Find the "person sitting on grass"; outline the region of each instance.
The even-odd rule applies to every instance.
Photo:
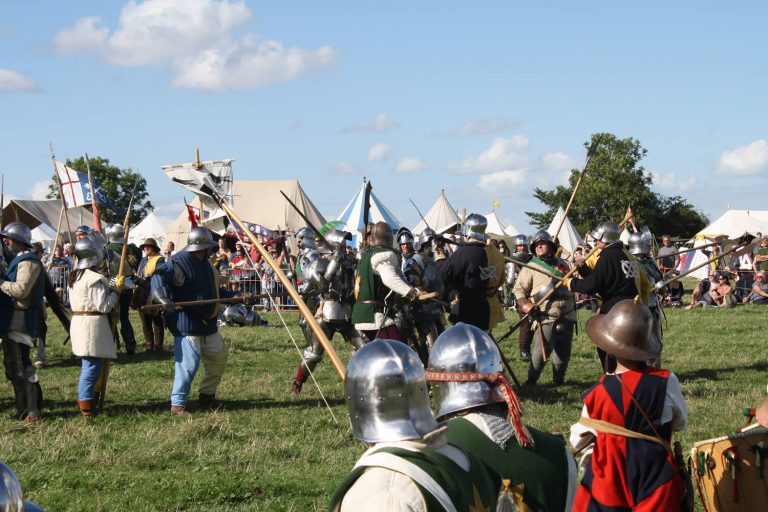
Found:
[[[667,285],[667,291],[664,296],[663,301],[663,305],[667,307],[675,308],[683,306],[683,297],[685,294],[685,289],[681,280],[677,279],[669,282]],[[679,276],[681,271],[675,270],[671,272],[671,277]]]
[[[607,313],[593,316],[586,323],[587,336],[616,360],[616,371],[603,376],[583,397],[584,404],[580,421],[571,427],[570,441],[574,448],[585,453],[582,464],[586,469],[576,493],[573,510],[577,512],[591,510],[645,510],[662,511],[679,510],[684,491],[684,483],[670,447],[672,433],[686,428],[688,412],[677,377],[668,370],[650,367],[645,363],[660,354],[661,344],[652,334],[652,314],[646,306],[632,300],[622,300]]]
[[[710,287],[709,291],[701,296],[699,300],[690,304],[689,309],[708,306],[717,307],[733,307],[738,302],[733,292],[733,288],[730,283],[730,279],[727,274],[721,273],[717,279],[717,285]]]
[[[755,304],[768,304],[768,272],[764,271],[757,274],[750,294],[742,300],[744,303]]]

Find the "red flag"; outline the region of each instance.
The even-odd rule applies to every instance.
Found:
[[[97,205],[95,201],[92,204],[94,223],[93,229],[98,232],[102,232],[102,225],[101,223],[99,210]]]
[[[186,207],[188,211],[188,220],[189,220],[191,224],[191,228],[193,228],[197,227],[200,219],[193,206],[186,204]]]

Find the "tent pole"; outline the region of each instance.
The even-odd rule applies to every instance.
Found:
[[[53,261],[53,253],[55,250],[56,245],[58,245],[60,235],[60,231],[63,217],[65,209],[62,207],[58,221],[57,225],[56,234],[54,241],[53,250],[48,262],[46,270],[50,271]]]

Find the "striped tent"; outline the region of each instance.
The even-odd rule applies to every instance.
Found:
[[[362,185],[336,219],[344,223],[344,226],[339,228],[350,232],[353,236],[352,243],[354,247],[358,247],[358,239],[362,232],[364,223],[363,215],[365,195],[365,191],[368,181],[364,179]],[[372,222],[378,222],[383,221],[390,225],[395,233],[402,225],[398,219],[383,205],[373,191],[371,191],[369,221]]]

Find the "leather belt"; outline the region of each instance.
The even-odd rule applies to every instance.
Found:
[[[107,315],[107,313],[104,313],[96,311],[74,311],[72,312],[73,316],[98,316]]]

